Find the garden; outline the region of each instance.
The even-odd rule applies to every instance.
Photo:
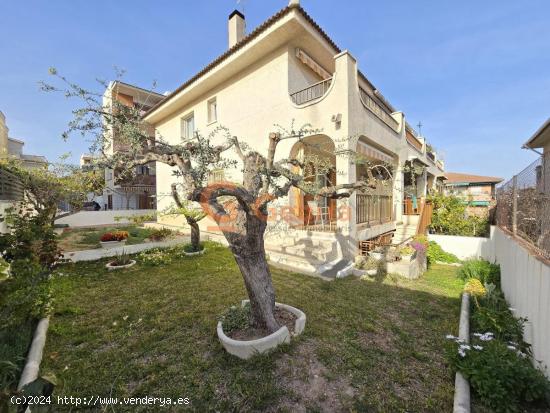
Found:
[[[105,261],[64,265],[54,272],[52,291],[55,301],[41,372],[56,376],[59,385],[55,395],[95,394],[116,397],[152,395],[167,397],[189,397],[194,411],[262,410],[281,411],[311,410],[315,411],[368,410],[449,411],[453,396],[452,371],[445,360],[445,333],[457,329],[459,297],[463,282],[455,277],[453,267],[435,265],[420,279],[413,282],[397,277],[366,281],[355,277],[328,282],[313,277],[271,269],[279,300],[307,312],[308,323],[303,335],[269,354],[259,355],[245,362],[226,353],[216,337],[215,326],[220,316],[247,296],[239,270],[227,248],[206,241],[207,254],[194,257],[182,256],[178,248],[153,252],[161,258],[152,262],[145,254],[136,256],[137,265],[127,270],[112,272],[105,271]]]

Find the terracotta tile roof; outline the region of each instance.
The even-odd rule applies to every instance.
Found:
[[[287,6],[279,11],[268,19],[240,41],[206,66],[158,103],[153,106],[150,110],[142,116],[145,117],[176,96],[180,92],[221,63],[234,53],[241,49],[279,20],[288,14],[292,9],[296,9],[313,27],[327,42],[338,54],[342,51],[337,45],[301,6]],[[378,94],[378,95],[390,111],[395,111],[363,73],[358,71],[359,76],[363,78]]]
[[[458,183],[498,183],[503,181],[503,179],[497,177],[483,176],[468,174],[460,173],[446,172],[445,175],[447,179],[446,179],[445,183],[449,184]]]

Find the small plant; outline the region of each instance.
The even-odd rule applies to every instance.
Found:
[[[399,251],[400,255],[403,256],[409,256],[414,254],[415,250],[415,249],[408,245],[405,246],[400,248]]]
[[[121,253],[117,255],[115,259],[110,263],[114,266],[124,266],[130,264],[132,261],[129,255],[123,249]]]
[[[194,244],[188,243],[183,246],[183,250],[188,253],[192,253],[199,252],[204,250],[204,244],[202,243],[199,244],[198,248],[193,245]]]
[[[480,259],[472,259],[464,262],[462,266],[458,269],[457,274],[458,277],[466,281],[472,278],[478,279],[482,284],[486,284],[490,283],[500,287],[500,269],[499,265],[490,263],[490,262]]]
[[[151,240],[156,241],[160,241],[165,239],[171,236],[174,232],[174,231],[167,228],[162,228],[158,229],[153,229],[150,234],[148,238]]]
[[[448,347],[448,357],[455,368],[463,374],[469,381],[482,403],[498,412],[513,412],[520,411],[520,403],[530,402],[545,403],[545,398],[550,390],[549,384],[543,373],[532,365],[527,354],[522,351],[515,342],[505,342],[497,340],[491,332],[475,333],[471,344],[467,344],[452,336],[446,336],[454,342]]]
[[[355,266],[357,269],[370,271],[368,270],[374,270],[378,269],[379,263],[375,258],[362,256],[357,256],[355,262]]]
[[[126,231],[111,231],[113,232],[108,232],[103,234],[100,239],[102,242],[121,241],[125,240],[129,237],[129,233]]]
[[[223,329],[226,334],[232,332],[236,330],[242,330],[247,328],[250,326],[251,316],[251,312],[250,305],[251,304],[247,303],[243,306],[231,306],[219,319],[222,323]]]

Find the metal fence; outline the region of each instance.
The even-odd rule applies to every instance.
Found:
[[[550,153],[538,159],[497,189],[497,198],[496,221],[497,225],[528,241],[539,254],[546,259],[550,259]]]

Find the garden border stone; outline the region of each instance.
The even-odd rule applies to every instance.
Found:
[[[123,265],[117,265],[119,266],[112,265],[112,262],[107,263],[105,266],[109,271],[113,271],[121,269],[129,268],[135,265],[136,264],[136,260],[131,260],[130,263]]]
[[[455,379],[455,389],[453,409],[453,413],[470,413],[471,406],[470,403],[470,388],[468,380],[459,372],[456,372]],[[461,304],[459,330],[459,339],[464,340],[465,343],[469,343],[469,332],[470,302],[468,293],[463,293]]]
[[[248,359],[257,354],[264,353],[275,348],[283,343],[289,343],[292,336],[296,336],[301,334],[305,328],[306,320],[306,316],[304,312],[292,306],[276,302],[275,305],[295,315],[297,318],[295,322],[294,332],[292,335],[286,326],[282,326],[279,330],[265,337],[259,339],[243,341],[232,339],[225,334],[223,330],[222,322],[220,320],[217,325],[217,335],[222,345],[227,352],[241,359]],[[242,300],[243,307],[250,300]]]
[[[17,388],[17,390],[21,390],[26,385],[37,379],[43,355],[43,350],[45,346],[46,336],[49,324],[49,317],[41,319],[38,323],[34,333],[33,338],[27,357]]]

